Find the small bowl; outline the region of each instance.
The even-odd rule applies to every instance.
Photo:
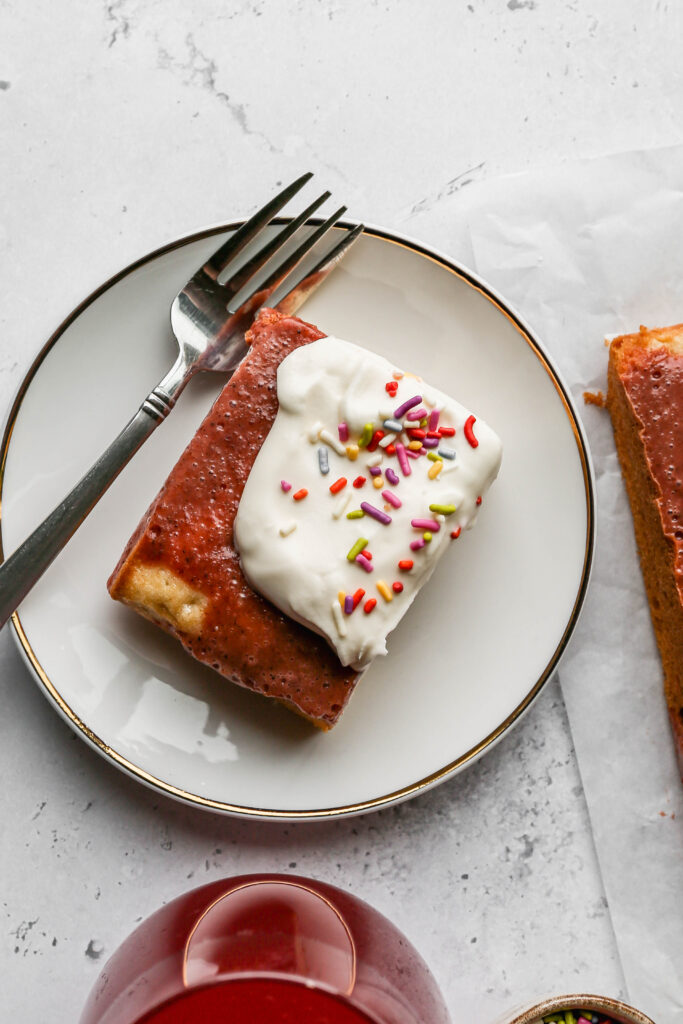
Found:
[[[618,1000],[604,996],[584,994],[572,994],[551,997],[528,1008],[507,1022],[507,1024],[538,1024],[546,1015],[570,1009],[578,1008],[605,1014],[618,1024],[655,1024],[652,1020],[640,1011]]]

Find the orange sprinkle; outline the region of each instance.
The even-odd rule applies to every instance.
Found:
[[[330,485],[329,489],[331,493],[335,494],[342,490],[348,484],[347,478],[342,477],[337,479],[334,483]]]
[[[409,559],[403,559],[398,562],[398,568],[402,571],[410,571],[413,567],[413,560]]]
[[[370,598],[365,602],[364,607],[364,612],[367,614],[371,613],[377,604],[377,600],[374,598]]]
[[[293,500],[298,501],[302,500],[308,495],[308,491],[306,488],[302,488],[293,494]]]
[[[456,539],[460,536],[461,532],[461,527],[459,527],[455,530],[451,531],[450,536],[452,539]]]
[[[360,602],[364,596],[366,592],[364,589],[360,588],[353,594],[353,608],[355,609]]]

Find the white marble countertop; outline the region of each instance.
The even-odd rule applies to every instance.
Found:
[[[112,272],[173,236],[248,213],[280,182],[310,168],[360,218],[410,233],[412,218],[476,179],[564,158],[681,141],[680,9],[662,0],[263,0],[118,0],[0,1],[0,121],[0,233],[1,271],[0,404],[4,410],[45,337],[74,305]],[[140,919],[166,900],[201,882],[241,871],[282,870],[316,875],[358,893],[391,917],[419,947],[445,991],[454,1020],[487,1023],[512,1006],[546,992],[591,989],[620,996],[625,990],[558,682],[552,680],[519,727],[481,761],[458,778],[410,803],[352,821],[289,825],[240,822],[189,809],[148,792],[104,763],[61,722],[39,694],[5,629],[0,637],[0,763],[2,767],[0,1021],[74,1020],[103,962]],[[423,241],[443,244],[446,234],[437,230]]]

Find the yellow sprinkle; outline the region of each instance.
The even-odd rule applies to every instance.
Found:
[[[422,379],[422,378],[410,372],[404,372],[404,377],[413,379],[421,383]]]
[[[387,603],[391,602],[393,599],[393,595],[391,590],[385,581],[381,580],[376,583],[377,590]]]
[[[343,590],[338,592],[338,597],[339,603],[343,611],[346,594]]]
[[[436,478],[442,470],[444,462],[440,461],[433,464],[428,471],[428,477],[431,479],[436,479]]]
[[[384,487],[385,481],[382,475],[373,477],[373,485],[375,489],[379,489]]]
[[[359,452],[359,446],[356,444],[348,444],[346,447],[346,453],[350,461],[354,461],[357,459]]]
[[[421,449],[422,445],[421,441],[417,440],[413,440],[408,443],[407,447],[411,450],[415,451]]]
[[[422,535],[425,542],[426,543],[430,543],[433,538],[433,534],[429,531],[425,531]]]

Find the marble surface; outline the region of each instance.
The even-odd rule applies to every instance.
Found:
[[[169,238],[249,212],[279,183],[310,167],[359,218],[411,233],[411,222],[475,180],[555,160],[681,141],[680,7],[665,0],[414,0],[185,1],[131,0],[0,1],[0,256],[0,404],[5,410],[35,352],[66,313],[103,278]],[[583,988],[625,994],[566,715],[556,680],[552,680],[518,728],[480,762],[450,783],[405,805],[356,820],[293,826],[237,822],[181,807],[144,790],[105,764],[60,721],[34,687],[5,629],[0,636],[0,763],[2,767],[0,1020],[42,1021],[74,1019],[106,957],[143,916],[187,887],[238,871],[271,869],[315,874],[357,892],[391,917],[421,949],[445,991],[455,1021],[490,1022],[510,1007],[545,992]],[[428,243],[447,237],[432,216]]]

